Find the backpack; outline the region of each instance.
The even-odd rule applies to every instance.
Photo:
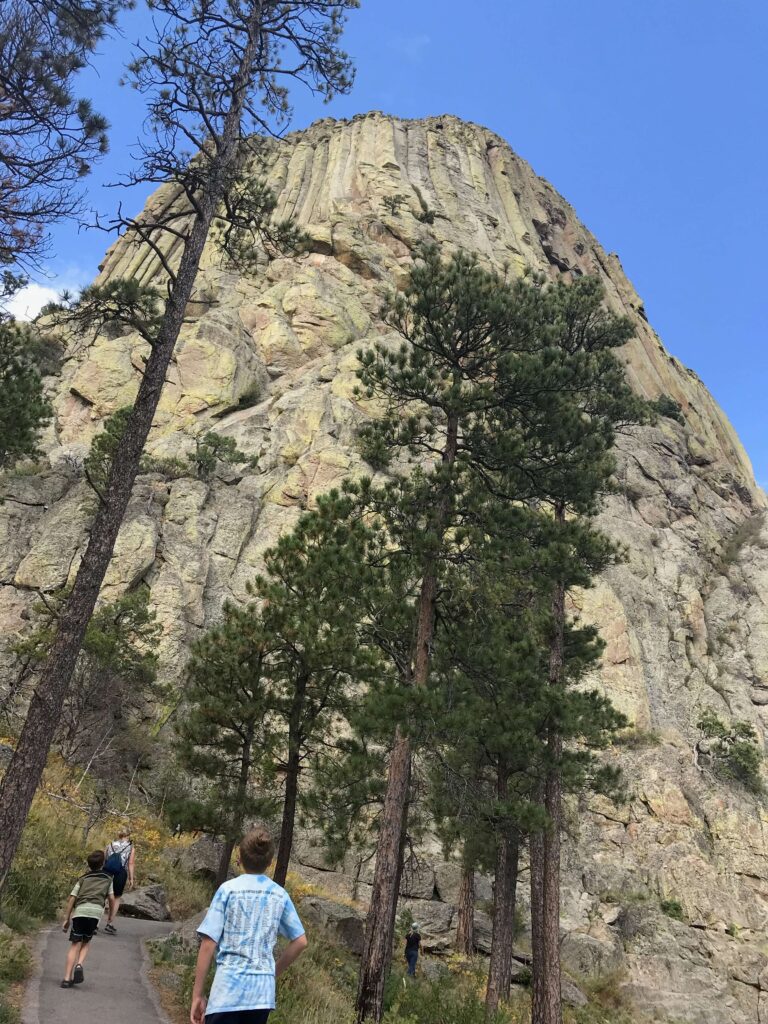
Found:
[[[102,870],[111,875],[118,875],[124,868],[121,852],[114,851],[106,859]],[[129,844],[128,851],[131,848]]]

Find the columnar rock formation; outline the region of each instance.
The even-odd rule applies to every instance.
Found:
[[[184,458],[202,427],[230,436],[255,460],[254,468],[223,473],[212,482],[152,473],[139,479],[105,588],[111,596],[143,579],[163,625],[162,660],[165,674],[179,676],[191,641],[216,618],[225,599],[241,601],[265,550],[321,492],[365,468],[354,446],[355,429],[368,410],[354,393],[356,349],[386,331],[377,316],[383,292],[404,282],[416,243],[434,239],[448,252],[465,247],[496,267],[533,268],[551,275],[599,274],[612,307],[633,317],[637,335],[624,352],[628,375],[638,391],[653,398],[665,393],[681,404],[686,424],[668,418],[620,438],[618,492],[606,502],[602,526],[628,548],[628,559],[578,600],[577,614],[599,623],[608,648],[597,681],[634,723],[636,740],[609,753],[627,771],[630,801],[619,809],[592,798],[568,845],[564,919],[566,960],[585,971],[620,968],[630,995],[660,1018],[715,1024],[768,1021],[768,960],[762,950],[768,918],[768,817],[755,800],[698,769],[693,754],[700,710],[753,722],[762,741],[768,708],[768,530],[762,529],[765,500],[734,432],[700,380],[664,350],[616,256],[606,254],[563,199],[494,133],[448,116],[411,123],[372,113],[348,122],[322,121],[272,147],[267,172],[279,199],[279,214],[295,218],[311,239],[310,252],[300,258],[273,260],[246,278],[226,269],[210,244],[148,446],[151,456]],[[88,528],[90,498],[78,466],[106,415],[132,400],[144,350],[137,335],[74,338],[55,390],[56,419],[46,440],[49,470],[8,480],[0,517],[0,620],[4,637],[23,630],[37,590],[52,592],[73,577]],[[125,275],[162,283],[161,265],[154,253],[118,242],[105,257],[100,281]],[[663,899],[681,903],[683,921],[673,920],[659,909]],[[450,885],[431,882],[420,897],[450,895]],[[149,205],[175,202],[173,193],[160,189]]]

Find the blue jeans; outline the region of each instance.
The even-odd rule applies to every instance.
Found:
[[[405,952],[405,956],[407,963],[407,972],[409,976],[415,976],[416,972],[416,966],[418,958],[418,950],[410,950]]]

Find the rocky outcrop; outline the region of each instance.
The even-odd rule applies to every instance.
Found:
[[[628,377],[645,396],[668,395],[681,405],[685,423],[663,416],[655,426],[632,430],[618,440],[618,490],[605,502],[602,527],[626,546],[628,559],[574,601],[574,614],[599,624],[608,646],[597,681],[634,723],[634,740],[607,755],[624,768],[631,787],[627,805],[617,808],[591,797],[571,830],[564,884],[564,949],[574,965],[595,970],[619,964],[638,1003],[686,1021],[732,1024],[768,1018],[763,933],[768,922],[768,815],[752,797],[708,775],[693,759],[697,720],[703,707],[754,724],[762,743],[768,714],[768,535],[764,501],[739,440],[701,381],[665,350],[615,255],[606,254],[563,199],[491,131],[447,117],[411,122],[373,114],[347,122],[323,121],[272,146],[266,162],[281,216],[294,217],[311,239],[306,256],[266,261],[248,278],[225,267],[210,244],[147,448],[154,459],[185,458],[203,427],[234,438],[254,464],[205,482],[184,474],[150,473],[138,480],[108,579],[108,594],[144,580],[163,628],[162,663],[166,677],[180,677],[190,644],[219,614],[224,600],[241,601],[266,549],[323,491],[365,468],[355,446],[355,430],[370,409],[354,390],[358,345],[387,336],[378,314],[382,295],[405,280],[416,244],[427,241],[474,250],[487,264],[517,272],[528,266],[552,276],[598,274],[613,308],[632,317],[637,336],[623,351]],[[51,591],[71,580],[86,538],[93,500],[78,468],[103,419],[135,394],[144,351],[138,337],[73,337],[53,397],[56,417],[47,439],[49,470],[10,480],[0,514],[0,625],[6,638],[23,631],[36,590]],[[450,916],[456,881],[434,848],[406,884],[420,915]],[[107,253],[100,280],[126,275],[162,283],[157,255],[120,241]],[[674,922],[659,910],[662,900],[679,902],[683,920]],[[149,203],[174,201],[163,188]]]

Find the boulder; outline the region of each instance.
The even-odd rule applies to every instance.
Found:
[[[492,930],[492,920],[490,915],[480,911],[476,911],[474,917],[474,931],[475,947],[478,952],[484,953],[490,955],[491,950]]]
[[[209,836],[203,836],[180,852],[177,861],[180,868],[190,874],[212,881],[216,880],[219,864],[224,846],[221,842],[216,840]]]
[[[160,884],[152,884],[126,893],[122,898],[119,910],[119,915],[153,921],[171,921],[171,914],[167,903],[165,889]]]
[[[422,937],[422,947],[425,951],[438,952],[446,952],[453,948],[454,935],[453,930],[454,907],[436,900],[404,899],[398,903],[398,914],[407,913],[413,921],[417,923]]]
[[[303,898],[301,905],[301,917],[320,926],[355,955],[361,955],[363,951],[365,915],[355,907],[323,897],[311,896]]]
[[[440,960],[432,957],[427,957],[421,956],[418,961],[417,974],[432,982],[436,982],[450,974],[450,970],[447,964]]]
[[[409,862],[404,865],[400,887],[400,894],[404,896],[432,900],[435,890],[435,873],[431,865],[421,862]]]
[[[187,946],[196,947],[199,941],[197,930],[205,917],[207,912],[207,907],[206,909],[185,920],[174,934],[176,935],[181,943]]]
[[[581,1008],[587,1005],[588,1001],[587,997],[575,983],[566,977],[561,977],[561,991],[563,1002],[567,1005],[577,1008]]]
[[[583,976],[592,976],[610,972],[619,967],[623,959],[623,949],[617,936],[608,936],[604,942],[594,936],[572,931],[561,940],[561,956],[564,966]]]

